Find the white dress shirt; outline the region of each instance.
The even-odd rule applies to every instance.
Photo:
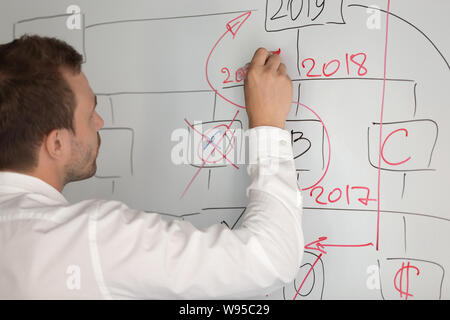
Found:
[[[290,135],[287,131],[272,127],[257,127],[249,131],[250,159],[257,160],[247,166],[252,181],[247,190],[249,201],[241,227],[232,230],[220,223],[205,229],[197,229],[190,222],[178,220],[166,221],[158,214],[132,209],[122,202],[94,199],[71,204],[54,188],[38,178],[13,172],[0,172],[0,299],[170,299],[243,298],[263,295],[293,280],[297,273],[303,255],[303,236],[301,228],[301,197],[297,183]]]

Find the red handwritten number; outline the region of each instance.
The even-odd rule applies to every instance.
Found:
[[[322,195],[324,191],[324,188],[321,186],[317,186],[310,191],[310,195],[312,198],[312,195],[314,191],[314,190],[319,189],[321,190],[319,194],[316,198],[315,201],[319,204],[325,205],[328,204],[319,200],[319,199]]]
[[[312,64],[307,73],[307,77],[322,77],[320,76],[330,77],[336,74],[340,69],[341,64],[341,60],[337,59],[334,59],[328,62],[323,64],[322,73],[320,74],[312,74],[315,67],[316,62],[314,58],[307,58],[302,61],[302,66],[305,70],[305,62],[310,61]],[[347,52],[345,55],[345,60],[347,75],[350,75],[350,61],[358,67],[357,72],[358,76],[365,76],[368,72],[367,67],[366,69],[365,64],[367,57],[366,53],[358,53],[350,55]],[[331,72],[328,71],[329,68],[332,68]],[[358,57],[362,57],[362,59],[358,59]],[[334,69],[332,66],[334,63]]]
[[[339,70],[340,66],[340,61],[335,59],[331,61],[326,64],[323,65],[323,74],[326,76],[324,77],[329,77],[333,75]],[[337,63],[337,65],[334,71],[328,74],[329,73],[326,73],[327,68],[333,63]]]
[[[349,196],[349,185],[346,185],[346,194],[347,204],[350,205]]]
[[[336,188],[334,189],[330,192],[328,196],[328,200],[330,203],[334,203],[340,200],[342,196],[342,190],[340,188]],[[337,190],[339,193],[338,197],[333,200],[331,198],[332,196]]]
[[[349,55],[350,54],[346,53],[346,61],[347,75],[350,75],[349,66]]]
[[[311,73],[315,66],[315,60],[312,58],[306,58],[308,59],[304,59],[302,63],[302,67],[305,68],[305,63],[306,61],[310,61],[312,62],[312,66],[311,67],[307,73],[307,77],[319,77],[322,75],[315,74],[311,74]]]
[[[365,53],[358,53],[350,56],[350,60],[358,66],[359,66],[358,73],[359,76],[363,76],[367,74],[368,71],[366,67],[364,67],[364,64],[366,60],[367,56]],[[355,58],[362,55],[363,57],[363,61],[360,63],[353,58]],[[363,70],[362,72],[360,71]]]
[[[369,197],[370,193],[370,189],[367,187],[357,186],[351,187],[352,190],[356,189],[360,189],[365,190],[367,191],[366,196],[365,198],[358,198],[358,202],[359,201],[366,206],[367,206],[369,201],[376,201],[376,199],[370,199]]]
[[[242,69],[238,69],[235,74],[235,79],[237,83],[238,81],[238,83],[244,80],[245,76],[244,71]]]
[[[227,74],[227,79],[226,77],[225,81],[222,82],[225,84],[234,82],[233,81],[228,79],[230,79],[230,72],[228,68],[225,67],[221,69],[221,72],[225,74]]]
[[[322,186],[315,186],[310,192],[310,196],[313,197],[316,203],[322,205],[326,205],[329,203],[335,203],[342,199],[343,193],[342,189],[338,187],[334,188],[331,192],[328,193],[328,203],[320,200],[323,195],[325,191]],[[368,205],[370,201],[376,201],[376,199],[370,198],[370,190],[368,187],[360,186],[354,186],[350,187],[350,185],[346,185],[346,201],[349,206],[350,204],[350,190],[362,190],[362,197],[356,199],[365,206],[369,206]],[[319,193],[313,196],[316,189],[318,189]]]

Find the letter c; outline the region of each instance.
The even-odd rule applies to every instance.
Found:
[[[411,159],[411,157],[409,157],[406,159],[402,161],[398,162],[389,162],[384,156],[384,148],[387,141],[392,135],[396,133],[401,131],[405,132],[405,136],[408,137],[408,130],[404,128],[400,128],[402,129],[398,129],[390,133],[385,139],[382,146],[381,151],[381,156],[384,161],[385,162],[390,165],[394,166],[403,164],[404,163],[405,163]]]

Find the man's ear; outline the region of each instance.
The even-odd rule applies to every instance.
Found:
[[[69,151],[70,147],[70,142],[69,144],[70,139],[68,131],[64,129],[55,129],[49,133],[46,137],[44,141],[44,145],[50,157],[54,159],[62,159],[66,157]]]

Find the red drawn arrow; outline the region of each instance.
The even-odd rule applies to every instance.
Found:
[[[324,241],[327,240],[327,237],[319,237],[319,239],[306,245],[305,248],[306,249],[312,250],[316,250],[324,254],[328,253],[323,249],[326,247],[358,247],[373,246],[373,243],[359,244],[345,245],[347,244],[323,244]]]
[[[300,291],[309,275],[314,268],[316,264],[320,259],[322,255],[328,253],[323,249],[326,247],[358,247],[373,246],[373,243],[362,244],[356,245],[331,244],[323,244],[322,242],[328,239],[326,238],[328,237],[319,237],[319,239],[308,244],[304,247],[305,249],[314,250],[321,252],[321,253],[317,258],[306,275],[302,282],[293,299],[294,300],[295,300]]]
[[[250,17],[251,13],[251,11],[249,11],[228,22],[226,25],[227,30],[233,34],[233,38],[234,38],[241,27],[246,20]]]
[[[227,22],[226,27],[227,31],[225,31],[222,35],[217,41],[210,52],[206,61],[206,68],[205,72],[207,81],[212,90],[219,96],[226,101],[240,108],[245,109],[245,106],[237,104],[220,94],[216,88],[212,85],[209,79],[208,72],[208,68],[210,59],[212,54],[218,45],[229,32],[234,40],[239,30],[246,21],[251,15],[251,11],[249,11]]]

